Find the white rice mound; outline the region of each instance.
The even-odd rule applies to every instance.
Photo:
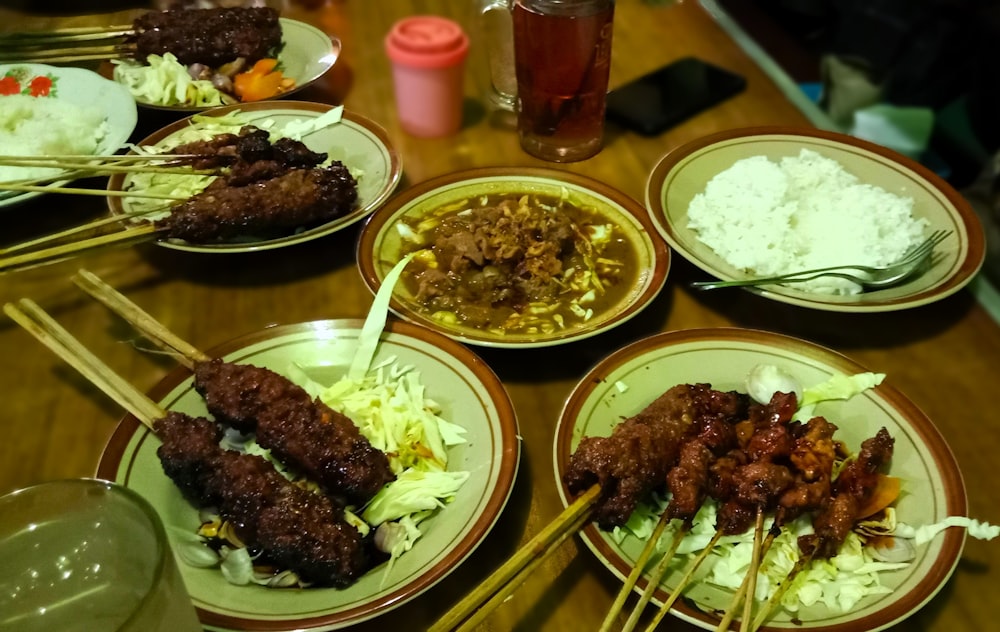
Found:
[[[27,95],[0,96],[0,154],[34,156],[95,154],[108,129],[105,115],[97,107],[81,106],[51,97],[34,97]],[[59,174],[63,170],[50,168],[0,166],[0,181],[29,180],[44,178]]]
[[[807,149],[802,149],[798,156],[785,157],[776,163],[763,156],[743,158],[711,179],[703,192],[693,198],[688,209],[689,227],[700,240],[731,265],[753,276],[769,276],[809,269],[845,264],[884,265],[900,259],[907,250],[922,241],[927,220],[912,217],[913,200],[864,183],[844,169],[838,162]],[[817,280],[793,284],[797,290],[826,294],[857,294],[863,290],[858,284],[834,277],[823,277]]]

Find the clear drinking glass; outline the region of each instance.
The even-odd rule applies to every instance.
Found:
[[[492,36],[488,42],[495,104],[514,103],[520,144],[530,154],[550,161],[563,162],[581,160],[597,154],[602,146],[612,43],[614,0],[485,0],[481,8],[484,23]],[[504,64],[510,53],[503,48],[502,27],[504,9],[509,11],[513,42],[514,72],[516,79],[516,95],[509,94],[509,88],[504,88]]]
[[[130,489],[110,482],[91,479],[71,479],[38,484],[0,497],[0,555],[4,569],[0,576],[0,629],[22,632],[201,632],[202,628],[177,567],[164,528],[151,504]]]

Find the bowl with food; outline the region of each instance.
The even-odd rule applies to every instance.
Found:
[[[77,177],[59,158],[87,156],[105,156],[114,154],[124,146],[137,124],[136,102],[123,87],[87,69],[28,63],[0,64],[0,144],[4,154],[0,168],[0,181],[12,189],[16,185],[46,188],[62,186]],[[44,190],[0,190],[0,207],[11,206],[42,194]]]
[[[717,630],[722,620],[744,619],[744,610],[736,596],[748,576],[756,582],[745,629],[859,632],[889,628],[919,610],[942,588],[957,565],[967,536],[994,538],[1000,529],[968,519],[965,489],[960,470],[942,435],[917,406],[892,385],[893,377],[874,372],[833,351],[795,338],[762,331],[721,328],[660,333],[618,350],[589,370],[567,398],[557,426],[554,453],[556,482],[566,505],[594,484],[601,490],[582,540],[598,559],[619,578],[627,578],[650,540],[659,543],[634,588],[682,619],[704,629]],[[659,524],[665,525],[659,538],[650,537]],[[661,567],[664,551],[674,552]]]
[[[204,627],[213,630],[329,630],[350,627],[411,601],[446,577],[483,542],[508,500],[519,463],[516,413],[499,379],[471,350],[435,332],[396,320],[374,330],[361,320],[333,320],[271,327],[206,350],[191,366],[173,371],[149,394],[166,413],[148,425],[132,415],[122,419],[102,455],[97,475],[133,489],[151,502],[164,522],[186,586]]]
[[[736,281],[841,265],[881,266],[894,263],[935,231],[948,231],[948,237],[936,247],[926,266],[900,284],[868,291],[855,282],[826,275],[809,281],[747,288],[769,299],[815,309],[845,312],[893,311],[926,304],[958,292],[975,276],[985,258],[985,238],[980,222],[968,202],[943,179],[916,162],[882,146],[839,133],[801,128],[764,127],[731,130],[697,139],[666,154],[653,169],[646,185],[646,203],[657,229],[678,253],[702,270],[723,281]]]
[[[141,106],[153,109],[188,112],[237,103],[246,103],[288,96],[312,84],[332,68],[340,54],[340,40],[309,24],[283,17],[272,7],[217,7],[202,9],[174,9],[144,13],[112,36],[123,41],[117,50],[126,52],[121,58],[112,60],[106,70],[114,80],[127,88]]]
[[[114,174],[108,184],[110,212],[130,219],[129,226],[118,235],[122,239],[155,239],[161,246],[179,250],[216,253],[244,252],[286,247],[336,232],[368,216],[390,196],[402,176],[402,163],[382,126],[362,115],[324,104],[290,101],[268,101],[217,108],[174,122],[137,143],[128,154],[137,168]]]
[[[364,280],[374,293],[381,286],[389,270],[405,257],[411,257],[394,291],[390,308],[398,315],[466,343],[494,347],[540,347],[572,342],[607,331],[637,315],[658,293],[666,280],[670,259],[668,248],[656,235],[642,206],[623,193],[585,176],[553,169],[492,167],[454,173],[420,183],[399,194],[366,221],[359,238],[356,258]]]

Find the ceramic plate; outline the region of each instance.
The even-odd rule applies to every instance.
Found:
[[[264,240],[243,239],[217,244],[192,244],[177,240],[160,240],[159,244],[173,249],[201,252],[243,252],[270,249],[296,244],[335,232],[360,220],[375,210],[391,195],[402,175],[401,162],[384,129],[376,123],[360,115],[345,111],[341,122],[308,135],[301,140],[313,150],[326,153],[333,159],[341,161],[358,179],[358,202],[353,212],[321,225],[283,237]],[[278,128],[292,121],[318,117],[330,110],[332,106],[315,103],[288,101],[267,101],[216,108],[200,116],[222,116],[236,111],[247,113],[253,120],[273,121]],[[138,143],[141,147],[155,145],[198,124],[191,116],[164,127]],[[135,209],[127,198],[109,197],[109,206],[113,214],[132,213]],[[109,179],[108,190],[121,191],[129,186],[131,178],[122,174],[116,174]]]
[[[279,98],[288,97],[310,85],[324,75],[335,63],[341,51],[340,39],[328,35],[314,26],[298,21],[285,18],[279,18],[282,29],[282,38],[283,46],[278,55],[279,69],[286,76],[296,80],[293,88],[282,94]],[[137,97],[136,101],[142,107],[151,109],[178,112],[194,112],[208,110],[209,106],[164,106],[143,101],[141,97]],[[110,77],[114,69],[105,67],[105,71]]]
[[[28,94],[40,99],[55,99],[79,106],[98,107],[105,115],[107,130],[96,151],[98,155],[114,154],[127,142],[137,123],[137,113],[135,101],[124,87],[89,70],[71,67],[59,67],[41,64],[16,63],[12,64],[0,64],[0,99],[12,94]],[[42,194],[38,192],[12,193],[0,193],[0,208],[17,204]],[[45,185],[52,187],[64,186],[70,180],[63,180]],[[10,155],[10,151],[1,152]]]
[[[283,589],[230,585],[217,569],[197,569],[180,562],[184,580],[204,624],[214,630],[327,630],[345,627],[376,616],[409,601],[438,582],[474,551],[495,523],[508,498],[520,459],[515,413],[504,388],[492,371],[465,347],[435,333],[406,323],[392,322],[387,325],[373,363],[396,357],[401,364],[416,366],[428,394],[442,406],[442,416],[467,428],[468,444],[451,447],[449,469],[473,472],[452,503],[424,523],[426,532],[409,552],[399,558],[388,577],[383,563],[348,588]],[[312,379],[330,384],[346,372],[357,345],[362,320],[336,320],[275,327],[235,340],[208,351],[209,355],[286,372],[293,364],[303,368]],[[198,526],[198,514],[163,473],[155,452],[160,442],[132,416],[124,417],[102,455],[97,476],[123,484],[151,500],[170,532],[172,526],[188,531]],[[151,394],[164,408],[197,415],[207,415],[202,398],[194,392],[190,372],[179,368],[162,381]]]
[[[636,275],[628,292],[617,302],[581,324],[570,324],[551,333],[498,333],[440,321],[430,317],[415,303],[412,294],[400,284],[395,291],[390,307],[398,315],[467,343],[492,347],[540,347],[565,343],[589,337],[610,329],[632,318],[655,297],[664,284],[669,267],[670,256],[665,244],[657,238],[646,213],[639,204],[624,194],[604,184],[578,174],[545,168],[499,168],[478,169],[446,175],[413,186],[393,198],[366,222],[359,239],[357,260],[363,277],[372,292],[376,292],[386,274],[401,258],[401,240],[397,225],[403,217],[419,217],[441,207],[490,194],[568,194],[572,200],[597,212],[622,230],[623,237],[632,245],[637,258]]]
[[[793,374],[805,385],[820,383],[835,374],[852,374],[869,370],[830,350],[797,339],[760,331],[737,329],[696,329],[656,335],[629,345],[602,361],[583,377],[568,398],[557,426],[554,450],[555,472],[560,478],[582,436],[606,436],[621,419],[634,415],[671,386],[682,383],[709,383],[718,390],[744,390],[743,382],[750,369],[758,364],[773,364]],[[902,478],[902,492],[896,504],[898,520],[914,526],[936,523],[948,516],[966,516],[967,506],[964,484],[953,455],[933,423],[901,393],[891,386],[894,377],[889,374],[882,385],[846,401],[820,403],[815,412],[838,426],[837,437],[853,450],[884,426],[896,440],[890,474]],[[917,611],[940,590],[955,568],[964,545],[965,530],[951,528],[917,550],[917,558],[905,569],[881,574],[883,584],[893,590],[890,594],[866,597],[848,613],[834,612],[821,605],[803,607],[793,619],[785,610],[775,614],[765,628],[843,632],[865,632],[887,628]],[[733,593],[701,581],[690,585],[671,611],[677,616],[704,629],[715,630],[720,617],[710,611],[724,612]],[[600,561],[621,579],[627,576],[645,543],[629,536],[620,545],[591,523],[582,533],[583,540]],[[685,570],[679,566],[666,575],[653,600],[663,604]],[[556,479],[564,504],[569,501],[567,488]],[[644,576],[636,589],[642,591],[647,584]],[[704,577],[709,560],[698,571]]]
[[[696,266],[722,280],[744,279],[751,276],[727,263],[688,229],[687,209],[693,197],[704,191],[709,180],[741,158],[763,155],[773,160],[798,154],[801,149],[807,148],[837,161],[848,171],[867,183],[914,200],[913,215],[928,220],[927,234],[936,229],[949,229],[954,233],[935,250],[943,256],[925,273],[896,287],[849,296],[834,296],[803,292],[792,287],[773,285],[748,290],[774,300],[815,309],[846,312],[873,312],[897,310],[927,304],[953,294],[966,285],[980,269],[985,257],[985,239],[981,224],[968,202],[945,181],[918,163],[881,146],[845,135],[818,130],[791,128],[748,128],[728,131],[702,138],[680,147],[664,156],[654,168],[647,182],[646,203],[658,230],[676,251]]]

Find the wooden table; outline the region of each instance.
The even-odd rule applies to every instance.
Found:
[[[1000,383],[1000,328],[967,291],[924,307],[898,313],[859,315],[814,312],[762,299],[745,292],[692,293],[685,283],[703,275],[676,256],[665,289],[640,317],[607,334],[552,350],[506,352],[479,350],[506,384],[519,416],[523,455],[514,493],[497,526],[472,558],[422,597],[356,629],[423,629],[557,515],[561,509],[553,479],[551,456],[554,426],[565,397],[588,366],[628,342],[660,331],[719,326],[759,328],[797,336],[835,349],[882,373],[932,418],[948,441],[965,476],[971,516],[1000,524],[995,488],[1000,422],[992,396]],[[291,248],[247,255],[207,256],[177,252],[152,245],[109,251],[0,278],[0,299],[34,298],[119,373],[145,391],[175,366],[170,358],[138,351],[134,333],[69,283],[70,274],[82,265],[101,276],[196,346],[205,348],[272,324],[364,316],[371,300],[353,261],[358,227]],[[494,165],[552,166],[523,154],[511,129],[494,125],[484,109],[485,74],[477,41],[467,73],[465,123],[456,137],[428,140],[411,137],[400,131],[382,39],[394,20],[412,13],[435,13],[455,18],[472,29],[472,2],[421,0],[378,3],[316,0],[287,6],[284,15],[317,24],[343,40],[344,53],[328,76],[301,94],[301,99],[339,103],[384,125],[403,159],[403,187],[455,170]],[[693,54],[746,75],[749,87],[743,94],[653,139],[609,130],[606,146],[596,158],[557,167],[595,177],[642,201],[647,173],[664,153],[686,141],[722,129],[761,124],[807,124],[807,120],[694,0],[676,4],[622,0],[617,5],[611,76],[612,88],[674,59]],[[5,317],[0,323],[2,406],[0,410],[0,493],[45,480],[93,475],[103,447],[122,415],[121,410]],[[488,630],[595,630],[621,584],[576,539],[559,550],[481,629]],[[985,630],[997,627],[990,595],[1000,592],[1000,545],[970,540],[955,574],[938,596],[898,630]],[[1,213],[0,247],[102,215],[103,200],[50,195]],[[31,15],[0,9],[0,29],[124,21],[132,13],[64,18]],[[166,123],[163,117],[141,110],[135,141]],[[672,630],[693,630],[693,626],[667,618]]]

